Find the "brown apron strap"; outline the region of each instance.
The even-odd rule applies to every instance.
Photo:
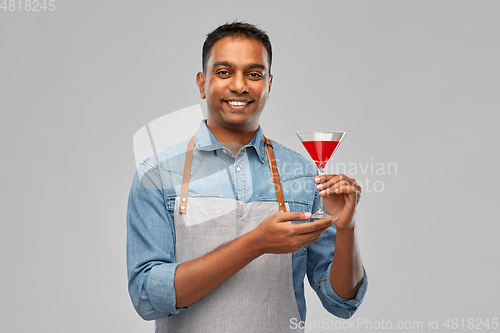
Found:
[[[186,213],[187,209],[187,204],[191,169],[194,145],[196,134],[191,138],[188,144],[185,161],[181,191],[179,209],[180,214]],[[286,212],[286,208],[283,196],[282,188],[281,183],[279,178],[279,174],[274,155],[272,143],[264,135],[264,141],[269,163],[273,182],[275,185],[277,197],[279,205],[279,212]]]
[[[279,212],[286,212],[286,208],[283,196],[282,187],[280,182],[278,169],[277,167],[272,144],[269,139],[264,136],[264,141],[270,167],[273,182],[275,185],[276,190],[277,198],[279,205]]]
[[[183,177],[181,191],[179,209],[179,213],[186,213],[187,207],[187,201],[188,195],[191,169],[193,153],[194,145],[196,134],[191,138],[188,144],[186,153],[185,164],[183,173]]]

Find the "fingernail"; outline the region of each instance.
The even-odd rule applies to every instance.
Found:
[[[323,186],[324,185],[321,184],[317,185],[317,190],[321,190]]]
[[[305,212],[304,215],[305,218],[310,218],[312,215],[313,214],[309,212]]]
[[[320,181],[320,177],[315,177],[314,180],[315,182],[319,182]]]

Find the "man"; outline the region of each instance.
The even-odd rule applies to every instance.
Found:
[[[191,140],[166,149],[141,164],[131,188],[127,219],[128,234],[127,257],[130,295],[137,312],[146,320],[157,320],[156,332],[286,332],[302,326],[306,313],[303,285],[305,274],[327,310],[337,316],[347,319],[354,313],[364,297],[367,283],[356,240],[354,214],[361,190],[354,180],[344,175],[315,176],[316,168],[300,155],[264,137],[258,122],[272,87],[271,63],[272,53],[268,36],[253,25],[236,22],[221,26],[208,35],[203,48],[203,71],[197,74],[196,80],[201,96],[207,103],[207,117]],[[307,221],[318,207],[319,196],[323,197],[325,211],[339,218]]]

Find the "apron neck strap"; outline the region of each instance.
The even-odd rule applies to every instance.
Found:
[[[191,139],[188,144],[186,154],[180,198],[179,211],[180,214],[186,213],[187,209],[187,204],[191,169],[194,146],[196,135],[196,133]],[[279,212],[286,212],[286,208],[283,196],[282,188],[281,183],[279,178],[279,174],[275,158],[271,141],[264,136],[264,142],[272,176],[273,183],[275,184],[276,191],[279,207]]]
[[[179,209],[179,213],[186,213],[187,207],[187,202],[189,187],[191,169],[194,145],[196,134],[191,138],[188,144],[186,153],[185,164],[183,174],[183,178],[182,183],[180,200]]]
[[[286,212],[286,208],[283,196],[282,188],[281,183],[279,178],[279,174],[275,158],[271,141],[264,136],[264,141],[269,163],[272,176],[273,183],[275,184],[276,192],[279,205],[279,212]]]

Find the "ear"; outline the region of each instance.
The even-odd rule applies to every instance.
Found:
[[[273,77],[272,75],[269,75],[269,83],[268,94],[270,93],[272,85]]]
[[[202,72],[198,72],[196,78],[196,84],[198,85],[200,93],[200,97],[203,99],[207,98],[206,97],[205,92],[205,78],[203,73]]]

